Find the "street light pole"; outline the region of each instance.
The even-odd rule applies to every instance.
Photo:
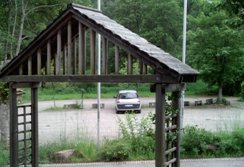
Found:
[[[100,144],[100,108],[101,92],[101,84],[99,81],[97,84],[97,144],[98,148]],[[102,35],[98,34],[98,49],[97,62],[98,60],[97,65],[97,74],[100,75],[101,75],[101,36]],[[97,2],[97,8],[100,12],[101,10],[101,1],[99,0]]]
[[[186,61],[186,39],[187,23],[187,0],[184,0],[184,9],[183,24],[183,48],[182,61],[185,65]],[[182,92],[181,104],[180,117],[180,129],[184,128],[183,127],[183,123],[184,111],[184,101],[185,95],[185,91],[184,89]],[[185,89],[185,85],[184,88]]]

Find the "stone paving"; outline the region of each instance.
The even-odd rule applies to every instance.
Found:
[[[181,167],[244,167],[244,158],[221,158],[219,159],[199,159],[191,160],[193,159],[187,160],[181,160]],[[131,162],[119,162],[99,163],[91,163],[71,164],[65,164],[59,165],[61,164],[44,165],[40,165],[40,167],[116,167],[154,167],[155,165],[154,161],[133,161]]]

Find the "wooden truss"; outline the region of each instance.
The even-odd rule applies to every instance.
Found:
[[[156,167],[164,167],[169,166],[180,167],[180,135],[179,137],[180,125],[179,112],[173,116],[169,117],[165,116],[166,110],[165,91],[173,92],[173,98],[172,105],[176,110],[180,110],[180,93],[186,82],[195,82],[198,72],[178,60],[117,23],[95,10],[72,4],[25,49],[1,70],[0,77],[2,81],[10,83],[10,111],[11,115],[10,132],[11,167],[16,167],[20,165],[30,165],[34,167],[38,167],[38,121],[37,90],[40,82],[78,82],[82,83],[87,82],[124,83],[153,83],[152,91],[156,91]],[[31,105],[25,106],[17,106],[16,88],[31,88]],[[96,39],[98,34],[102,35],[101,65],[102,63],[101,75],[97,75],[97,44]],[[169,132],[177,132],[177,137],[173,140],[169,140]],[[136,71],[133,64],[137,61],[140,69]],[[127,67],[127,71],[121,72],[120,67],[124,65]],[[122,64],[121,58],[126,60],[126,64]],[[22,117],[22,122],[18,122],[18,117]],[[113,68],[108,68],[111,63]],[[30,124],[31,128],[27,129]]]

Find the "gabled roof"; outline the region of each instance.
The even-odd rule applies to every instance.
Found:
[[[28,47],[24,49],[24,50],[2,69],[0,73],[0,77],[6,76],[11,74],[11,70],[15,70],[14,69],[22,59],[24,59],[26,54],[36,48],[35,47],[44,40],[46,40],[46,38],[54,27],[61,23],[65,16],[70,15],[74,18],[82,22],[110,40],[118,45],[125,50],[132,53],[134,57],[139,57],[149,65],[153,67],[156,71],[164,73],[169,73],[183,81],[190,82],[195,81],[198,74],[198,72],[189,66],[183,63],[179,60],[168,53],[164,51],[160,48],[152,44],[145,39],[134,33],[120,24],[106,16],[100,12],[94,9],[88,8],[76,4],[72,4],[61,14],[42,32],[30,43]]]

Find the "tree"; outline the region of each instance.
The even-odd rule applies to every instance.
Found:
[[[211,85],[218,85],[218,101],[222,103],[222,90],[223,86],[231,83],[233,84],[238,81],[240,81],[243,73],[243,63],[244,61],[242,56],[243,54],[243,30],[234,28],[230,22],[230,18],[225,11],[213,11],[206,14],[202,13],[196,17],[190,17],[189,21],[191,30],[188,33],[188,52],[189,62],[201,72],[201,77],[207,82]]]
[[[129,29],[145,38],[152,43],[158,46],[166,51],[171,53],[174,55],[181,53],[181,43],[182,21],[183,9],[180,5],[180,2],[176,0],[114,0],[105,0],[103,9],[105,14],[114,19]]]

